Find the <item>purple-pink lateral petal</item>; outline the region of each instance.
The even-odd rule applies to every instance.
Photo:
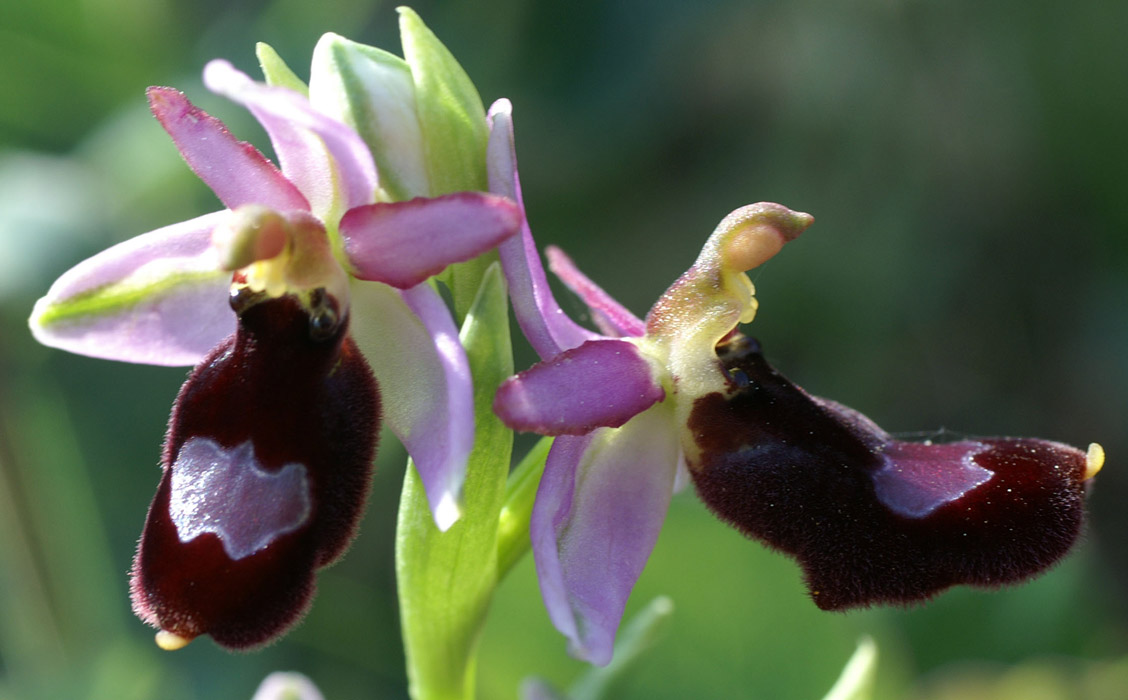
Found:
[[[498,247],[501,263],[508,283],[515,316],[525,336],[542,359],[551,358],[563,350],[574,347],[600,336],[578,325],[563,313],[552,294],[527,221],[522,221],[521,237],[513,237]],[[515,153],[510,101],[502,99],[492,105],[488,114],[491,126],[487,154],[487,166],[490,190],[514,201],[524,210]]]
[[[582,435],[600,427],[618,427],[665,397],[664,389],[654,378],[650,365],[633,344],[622,340],[607,339],[587,342],[508,379],[500,387],[494,400],[494,410],[505,423],[514,429],[548,435]]]
[[[250,144],[235,139],[222,122],[192,104],[180,91],[165,87],[150,87],[147,93],[151,110],[173,141],[190,168],[209,186],[226,207],[233,209],[246,204],[259,204],[278,211],[309,210],[309,204],[299,190],[264,156]]]
[[[548,246],[545,252],[549,262],[549,269],[576,294],[584,301],[591,311],[593,320],[603,333],[612,337],[632,336],[637,337],[645,336],[645,323],[623,306],[578,269],[569,256],[555,246]]]
[[[570,654],[599,666],[610,662],[615,636],[628,598],[654,546],[670,503],[677,462],[678,446],[666,407],[659,406],[641,414],[621,429],[601,429],[585,437],[559,437],[551,449],[531,517],[530,535],[542,596],[554,625],[570,639]]]
[[[296,185],[313,207],[313,213],[323,219],[332,209],[338,190],[344,194],[341,211],[372,202],[378,182],[375,165],[367,146],[351,128],[315,110],[305,97],[289,89],[257,83],[225,61],[213,60],[205,68],[204,81],[208,88],[246,107],[267,130],[285,176]]]
[[[435,198],[418,198],[401,202],[373,204],[352,209],[341,219],[340,230],[345,242],[345,251],[357,278],[383,282],[402,289],[413,287],[453,263],[469,260],[493,248],[519,231],[523,218],[521,209],[511,200],[495,195],[477,192],[459,192]]]

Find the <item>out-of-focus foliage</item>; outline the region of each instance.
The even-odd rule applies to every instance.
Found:
[[[970,664],[953,668],[924,681],[919,692],[913,696],[917,700],[1120,700],[1128,687],[1128,658],[1115,661],[1082,661],[1057,658],[1037,658],[1008,668],[978,664]]]
[[[689,264],[718,219],[740,204],[770,199],[816,215],[816,224],[756,276],[761,310],[752,328],[774,363],[808,390],[858,407],[891,431],[943,429],[954,434],[1027,434],[1079,444],[1100,440],[1110,457],[1094,487],[1088,540],[1064,565],[1028,586],[995,593],[955,591],[923,607],[826,614],[806,600],[795,565],[714,521],[691,495],[675,499],[668,524],[628,609],[628,617],[661,594],[677,604],[664,636],[616,687],[622,698],[738,697],[818,698],[833,684],[859,636],[872,635],[881,649],[876,698],[1037,697],[1111,697],[1128,651],[1128,551],[1119,544],[1128,530],[1128,436],[1128,129],[1128,45],[1122,39],[1128,4],[890,0],[474,2],[419,2],[414,7],[474,78],[484,99],[512,98],[526,202],[538,241],[563,246],[588,274],[639,313]],[[383,443],[370,507],[358,541],[344,562],[323,573],[315,606],[303,625],[277,645],[249,655],[229,655],[202,639],[176,654],[161,653],[127,608],[127,571],[153,489],[166,414],[185,371],[104,363],[37,347],[25,329],[31,304],[62,270],[114,241],[218,207],[144,108],[148,84],[176,85],[244,138],[266,143],[245,113],[202,89],[199,74],[206,59],[223,56],[252,71],[255,40],[271,43],[299,73],[323,31],[397,50],[393,4],[364,1],[43,0],[0,4],[0,424],[0,698],[247,698],[273,669],[300,670],[329,697],[404,697],[405,683],[394,592],[391,543],[405,456],[389,435]],[[513,697],[522,678],[536,674],[563,688],[580,673],[542,609],[531,562],[526,559],[504,581],[490,615],[477,677],[484,698]],[[518,368],[533,356],[519,347]]]

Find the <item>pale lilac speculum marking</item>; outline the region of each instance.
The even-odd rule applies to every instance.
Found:
[[[172,467],[169,510],[180,541],[186,543],[205,533],[218,535],[229,558],[239,560],[265,548],[278,538],[298,529],[310,519],[311,505],[306,468],[299,463],[289,463],[276,472],[265,471],[256,460],[252,443],[248,441],[228,450],[209,438],[192,437],[183,444]]]
[[[876,496],[887,507],[904,517],[923,518],[945,504],[959,499],[967,493],[990,480],[994,473],[976,463],[974,459],[986,446],[975,452],[960,455],[964,448],[954,445],[946,450],[944,445],[898,442],[893,442],[885,447],[881,454],[884,466],[872,475]]]

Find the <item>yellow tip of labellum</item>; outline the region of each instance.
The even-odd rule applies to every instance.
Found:
[[[155,638],[156,643],[162,650],[169,651],[175,651],[183,648],[189,644],[192,640],[191,638],[186,638],[171,632],[165,630],[161,630],[156,633]]]
[[[1086,456],[1086,465],[1083,480],[1087,480],[1095,476],[1102,469],[1105,459],[1105,454],[1101,445],[1097,443],[1091,443],[1088,448]]]

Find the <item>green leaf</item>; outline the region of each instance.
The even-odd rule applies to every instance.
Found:
[[[382,187],[392,200],[399,201],[431,194],[424,154],[423,138],[415,106],[415,90],[411,68],[404,60],[386,51],[354,42],[329,32],[318,42],[313,54],[310,82],[310,100],[318,109],[355,129],[368,146],[376,162]]]
[[[859,640],[857,649],[847,663],[835,684],[822,700],[868,700],[872,697],[877,658],[877,648],[873,639],[867,636]]]
[[[493,415],[491,407],[496,387],[513,372],[505,284],[498,265],[488,268],[459,336],[465,346],[474,381],[476,436],[463,491],[462,518],[443,534],[435,527],[422,484],[413,467],[408,469],[400,504],[396,543],[397,576],[410,691],[415,700],[473,697],[476,650],[487,609],[497,582],[497,525],[505,495],[505,487],[512,448],[512,432]]]
[[[653,647],[661,637],[675,607],[670,597],[660,596],[652,601],[622,628],[615,643],[612,661],[604,667],[590,667],[571,687],[566,694],[562,694],[541,678],[528,678],[523,685],[522,697],[539,697],[566,700],[603,700],[617,696],[616,689],[647,651]]]
[[[269,85],[289,88],[303,95],[308,97],[309,91],[306,85],[289,67],[275,50],[266,43],[260,42],[256,44],[256,54],[266,81]]]
[[[571,700],[597,700],[614,697],[613,688],[660,638],[674,610],[674,603],[669,597],[661,596],[651,601],[643,610],[636,614],[620,632],[616,641],[612,660],[607,666],[590,668],[570,689],[568,695]]]
[[[533,506],[541,477],[545,468],[546,460],[553,441],[552,437],[542,437],[514,469],[508,481],[504,505],[500,514],[498,526],[498,579],[502,579],[530,549],[529,525]]]

